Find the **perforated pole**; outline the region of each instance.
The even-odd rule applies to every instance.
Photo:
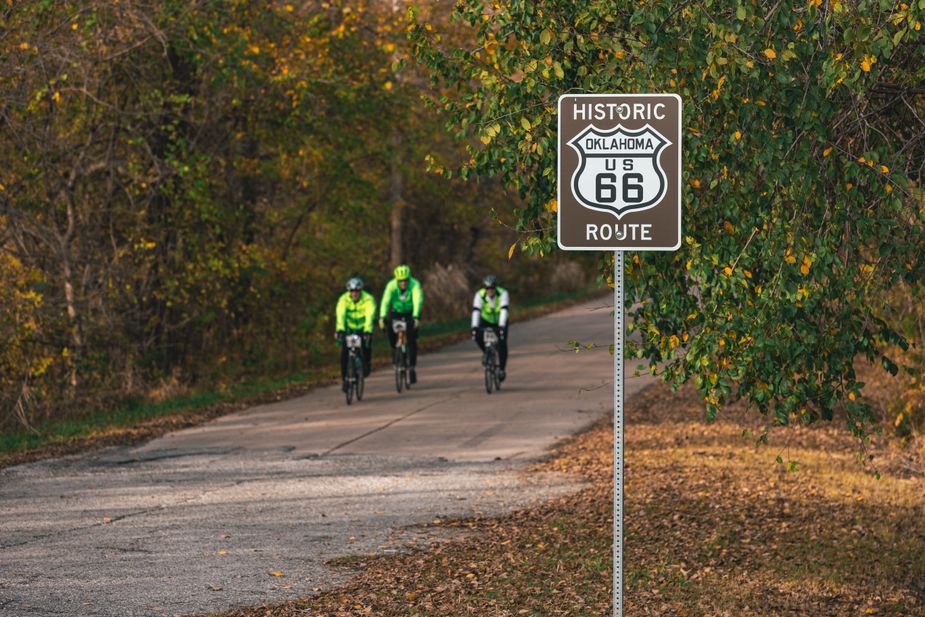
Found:
[[[613,593],[614,617],[623,617],[623,530],[624,496],[623,478],[624,466],[623,456],[624,438],[624,332],[624,252],[618,249],[615,253],[614,276],[614,480],[613,555]]]

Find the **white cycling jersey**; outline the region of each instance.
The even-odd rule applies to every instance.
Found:
[[[498,313],[498,325],[501,327],[506,327],[508,318],[508,313],[509,295],[507,290],[502,289],[497,292],[493,298],[489,297],[486,293],[484,299],[481,288],[475,295],[473,302],[473,307],[471,323],[471,328],[478,328],[483,311],[487,313]]]

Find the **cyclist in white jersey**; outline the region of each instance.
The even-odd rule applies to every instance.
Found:
[[[509,293],[503,288],[498,286],[496,275],[486,275],[483,280],[483,287],[477,291],[474,297],[471,322],[472,338],[483,352],[485,348],[484,339],[485,328],[490,328],[495,331],[499,339],[498,347],[499,357],[499,378],[503,382],[506,376],[506,365],[508,353],[507,339],[508,329],[508,317]]]

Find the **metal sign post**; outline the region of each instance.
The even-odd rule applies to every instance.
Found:
[[[614,491],[613,600],[615,617],[623,617],[624,425],[624,250],[674,251],[681,246],[681,99],[676,94],[570,95],[559,97],[558,118],[558,246],[564,250],[614,250]]]
[[[623,617],[623,556],[624,456],[624,363],[623,359],[625,326],[624,325],[624,255],[622,250],[616,250],[614,256],[614,508],[613,531],[613,604],[615,617]]]

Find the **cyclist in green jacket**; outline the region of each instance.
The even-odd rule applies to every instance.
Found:
[[[423,292],[420,282],[411,276],[411,271],[409,266],[402,264],[395,268],[394,277],[386,286],[381,299],[379,313],[379,322],[380,328],[385,330],[389,338],[390,346],[394,349],[397,337],[392,328],[392,321],[397,318],[406,320],[410,363],[409,380],[411,384],[416,383],[417,334],[423,300]]]
[[[509,294],[505,289],[497,285],[497,278],[493,275],[487,275],[483,280],[483,288],[477,291],[474,297],[471,321],[472,337],[483,352],[485,348],[484,339],[484,333],[487,328],[493,329],[498,336],[499,376],[500,380],[504,382],[508,352],[507,339]]]
[[[336,337],[341,345],[341,372],[344,392],[347,388],[346,376],[347,372],[348,352],[345,342],[345,334],[361,333],[363,337],[362,355],[364,376],[369,376],[371,369],[371,338],[373,330],[376,303],[372,295],[363,290],[363,280],[357,277],[352,277],[346,284],[346,292],[340,296],[336,308]]]

